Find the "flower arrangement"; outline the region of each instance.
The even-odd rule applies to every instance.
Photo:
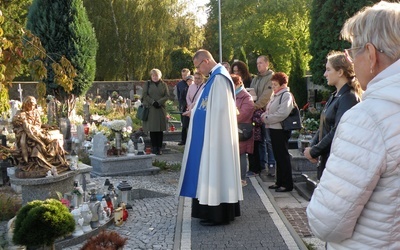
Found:
[[[126,126],[126,121],[124,120],[114,120],[112,121],[111,121],[107,123],[109,128],[115,132],[122,132],[123,128],[127,127]]]
[[[308,118],[304,120],[303,121],[304,132],[308,133],[317,131],[319,128],[319,121],[318,121],[313,118]]]
[[[108,138],[109,142],[109,146],[108,155],[119,155],[120,153],[124,153],[123,154],[127,151],[128,147],[128,142],[130,139],[132,132],[133,131],[131,126],[126,126],[127,124],[125,120],[114,120],[109,122],[105,123],[104,122],[102,126],[99,126],[99,131],[103,133]],[[116,133],[120,133],[121,135],[121,152],[119,152],[116,148]]]

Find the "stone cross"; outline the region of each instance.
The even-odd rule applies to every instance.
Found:
[[[19,84],[18,92],[19,92],[21,104],[23,102],[22,93],[23,89],[21,88],[21,84]]]

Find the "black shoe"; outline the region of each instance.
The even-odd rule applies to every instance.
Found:
[[[183,142],[179,142],[178,145],[181,145],[179,146],[184,145],[186,144]]]
[[[274,190],[277,192],[289,192],[293,190],[291,189],[289,189],[284,187],[280,187]]]
[[[158,155],[162,155],[162,151],[161,150],[157,150],[159,151],[155,154]]]
[[[281,188],[281,187],[275,184],[268,187],[270,189],[277,189]]]

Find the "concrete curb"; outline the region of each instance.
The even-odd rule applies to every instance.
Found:
[[[262,179],[258,176],[256,178],[259,184],[265,193],[268,197],[273,207],[274,207],[282,221],[293,238],[300,250],[308,250],[307,246],[306,246],[301,238],[294,229],[276,202],[274,197],[268,188],[266,183],[264,183]]]

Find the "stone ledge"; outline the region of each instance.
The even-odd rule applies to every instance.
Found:
[[[149,175],[158,173],[160,170],[159,168],[152,165],[153,159],[156,156],[153,154],[149,154],[147,155],[131,155],[115,157],[110,157],[102,158],[95,156],[90,156],[91,162],[93,169],[91,174],[95,176],[102,176],[100,177],[109,176],[134,175]]]

